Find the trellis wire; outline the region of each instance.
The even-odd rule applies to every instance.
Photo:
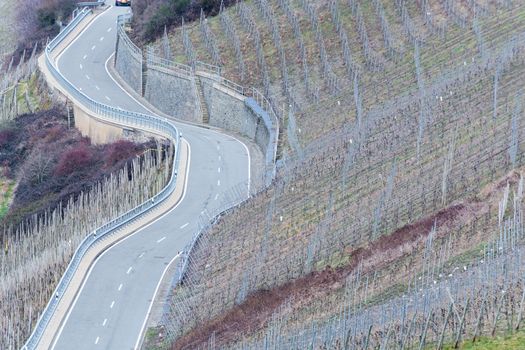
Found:
[[[246,70],[239,37],[236,30],[235,26],[228,13],[224,9],[223,3],[221,1],[220,16],[219,14],[221,24],[224,31],[229,40],[232,42],[234,49],[238,66],[241,81],[244,81],[245,77],[245,70]]]
[[[199,27],[200,25],[201,34],[204,39],[205,44],[208,51],[211,55],[214,65],[219,66],[221,65],[221,60],[217,46],[215,38],[211,29],[208,24],[202,8],[201,7],[200,20]]]

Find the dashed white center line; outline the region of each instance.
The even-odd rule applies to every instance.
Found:
[[[95,341],[95,344],[98,344],[100,338],[98,336]]]
[[[180,229],[182,229],[188,226],[189,224],[190,223],[187,223],[183,224],[181,227],[180,225]]]
[[[132,267],[129,267],[126,273],[127,274],[128,274],[132,271]]]
[[[115,303],[115,301],[112,301],[110,307],[110,308],[114,308],[113,307]]]
[[[84,61],[87,57],[87,55],[84,55],[83,57]]]
[[[220,186],[220,180],[217,181],[217,186]]]
[[[111,99],[107,96],[104,97],[109,101],[111,101]]]
[[[166,237],[162,237],[161,239],[157,240],[157,243],[159,243],[166,239]]]
[[[90,80],[90,79],[89,75],[85,75],[86,79]]]
[[[219,166],[218,171],[218,173],[221,173],[221,168]]]
[[[118,288],[118,291],[122,291],[121,290],[123,286],[123,284],[121,283]]]
[[[219,155],[218,158],[219,161],[221,161],[221,155]]]
[[[100,90],[100,89],[98,85],[95,85],[96,90]]]
[[[107,30],[107,32],[110,32],[112,29],[112,27],[109,27]]]
[[[102,326],[105,326],[107,322],[107,318],[105,319],[104,320],[102,324]]]
[[[219,195],[220,194],[216,194],[215,199],[216,201],[218,199]]]
[[[220,146],[218,144],[217,146],[217,150],[220,150]]]
[[[93,51],[96,47],[96,45],[93,45],[91,49]]]
[[[104,37],[102,37],[98,40],[103,41],[104,39]]]
[[[145,253],[143,251],[139,256],[138,258],[142,258],[143,257]]]
[[[83,69],[83,65],[81,64],[79,65],[81,70]]]

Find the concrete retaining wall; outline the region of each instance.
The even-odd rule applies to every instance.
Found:
[[[115,66],[116,70],[124,81],[136,92],[142,95],[142,57],[133,52],[127,44],[126,40],[122,39],[119,34],[117,37],[117,41]]]
[[[204,97],[209,113],[209,124],[217,127],[236,132],[248,138],[255,140],[256,132],[259,122],[258,117],[247,108],[244,102],[245,97],[223,87],[212,78],[199,74],[203,90]],[[265,151],[267,143],[259,146]]]
[[[74,107],[74,114],[75,126],[83,136],[89,137],[94,144],[103,144],[113,142],[122,138],[123,138],[123,129],[109,124],[98,121],[75,104]]]
[[[154,106],[166,114],[171,115],[179,119],[194,122],[200,122],[201,120],[199,107],[195,89],[195,84],[192,78],[185,77],[167,69],[150,65],[148,65],[145,93],[144,97]]]

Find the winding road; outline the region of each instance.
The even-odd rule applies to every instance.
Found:
[[[191,240],[198,228],[197,221],[202,212],[218,206],[226,192],[234,186],[244,183],[248,195],[250,179],[250,155],[247,147],[234,137],[200,127],[174,122],[190,146],[190,155],[183,198],[170,212],[107,250],[93,264],[83,285],[54,339],[53,349],[77,350],[86,349],[133,349],[137,346],[155,291],[167,265],[176,261],[178,254]],[[110,75],[106,67],[115,49],[117,16],[127,12],[129,8],[111,7],[92,21],[84,30],[57,58],[58,69],[77,88],[96,101],[126,110],[153,114],[128,94]]]

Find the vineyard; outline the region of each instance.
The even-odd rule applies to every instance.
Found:
[[[225,77],[263,90],[280,116],[284,131],[280,146],[283,151],[275,181],[266,190],[221,216],[200,238],[190,256],[182,283],[174,287],[166,303],[164,318],[146,345],[184,349],[224,347],[229,348],[337,349],[350,348],[440,348],[485,336],[492,336],[520,328],[525,294],[521,257],[523,238],[522,220],[524,145],[523,75],[525,71],[525,7],[521,2],[473,0],[465,1],[253,0],[222,8],[219,14],[167,30],[150,48],[166,58],[194,66],[199,60],[220,66]]]

